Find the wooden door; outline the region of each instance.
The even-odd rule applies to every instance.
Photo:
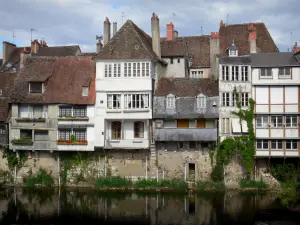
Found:
[[[177,120],[177,128],[189,128],[189,120],[184,119],[181,119]]]
[[[197,122],[197,128],[205,128],[205,119],[198,119]]]

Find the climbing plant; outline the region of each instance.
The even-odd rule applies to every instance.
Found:
[[[27,160],[27,158],[24,152],[20,151],[17,156],[17,154],[11,150],[7,149],[5,149],[3,153],[3,154],[2,158],[6,158],[7,162],[7,164],[10,170],[12,170],[16,167],[18,171],[21,167],[22,167]]]

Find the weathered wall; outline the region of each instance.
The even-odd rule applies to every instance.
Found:
[[[243,173],[243,168],[241,165],[240,161],[236,159],[234,159],[226,166],[225,167],[225,182],[226,186],[239,186],[239,181],[244,178]]]

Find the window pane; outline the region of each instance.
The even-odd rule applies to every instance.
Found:
[[[48,141],[48,131],[41,131],[35,130],[34,133],[34,140],[37,141]]]
[[[271,143],[271,148],[273,149],[277,149],[277,141],[276,140],[272,140]]]
[[[268,149],[268,141],[267,140],[263,140],[263,149]]]
[[[283,145],[282,140],[278,140],[277,143],[277,145],[278,149],[282,149],[283,147]]]
[[[292,149],[297,149],[297,141],[293,141],[292,144]]]
[[[78,107],[74,108],[74,116],[77,117],[86,117],[87,113],[86,115],[87,111],[87,108],[85,107]]]
[[[261,140],[258,140],[256,144],[257,149],[262,149],[262,144]]]
[[[75,140],[81,141],[86,140],[86,130],[84,129],[76,130],[78,129],[74,130]]]
[[[290,140],[286,140],[286,149],[291,149],[291,141]]]

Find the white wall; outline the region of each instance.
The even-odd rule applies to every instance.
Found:
[[[171,62],[171,58],[163,58],[168,64],[166,68],[165,76],[168,77],[181,78],[185,78],[185,61],[184,57],[173,57],[173,64],[169,63]],[[180,59],[180,61],[178,64],[178,59]]]

